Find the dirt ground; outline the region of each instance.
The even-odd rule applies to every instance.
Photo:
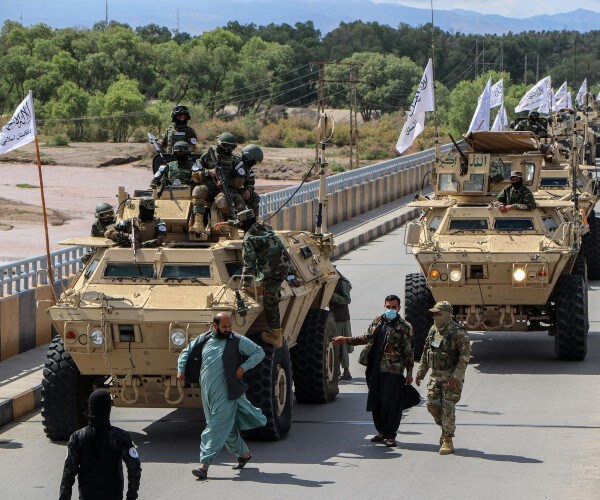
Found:
[[[59,242],[64,239],[88,234],[94,218],[94,209],[96,204],[103,201],[115,204],[118,187],[123,185],[128,192],[147,186],[151,178],[150,161],[152,152],[150,146],[144,143],[113,144],[109,143],[73,143],[67,147],[47,147],[42,143],[40,149],[43,166],[42,170],[47,210],[51,251],[61,248]],[[31,144],[0,157],[0,264],[28,258],[44,253],[45,249],[39,175],[35,160],[35,147]],[[312,148],[263,148],[266,160],[255,168],[257,175],[257,192],[263,193],[298,184],[314,161],[316,151]],[[346,160],[338,157],[335,151],[330,151],[327,160],[341,162]]]

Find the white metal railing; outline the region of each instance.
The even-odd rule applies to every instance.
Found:
[[[432,160],[435,154],[433,149],[385,161],[372,165],[333,175],[328,177],[328,193],[333,193],[395,172],[413,167]],[[47,256],[43,255],[11,263],[0,265],[0,297],[30,290],[40,284],[47,284]],[[68,276],[74,275],[82,267],[81,258],[88,249],[81,247],[74,246],[51,252],[52,266],[55,280],[59,281]],[[260,215],[263,216],[280,208],[293,194],[298,186],[294,186],[261,195],[260,210]],[[318,198],[319,181],[315,180],[304,184],[287,203],[291,206]],[[450,149],[452,145],[443,145],[442,154]]]

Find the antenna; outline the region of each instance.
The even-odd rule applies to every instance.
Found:
[[[108,0],[105,0],[105,22],[108,27]]]
[[[432,180],[434,180],[435,172],[435,166],[439,162],[441,154],[440,149],[437,116],[435,94],[435,52],[434,33],[433,0],[430,0],[431,10],[431,38],[432,60],[432,69],[433,81],[432,83],[434,91],[434,107],[433,111],[434,123],[434,137],[435,157],[434,170],[432,173]]]
[[[179,10],[177,10],[177,26],[176,30],[178,34],[180,30],[180,23]]]

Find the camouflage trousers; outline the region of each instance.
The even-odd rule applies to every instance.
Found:
[[[455,405],[460,399],[462,390],[463,382],[459,382],[454,389],[450,388],[446,379],[435,376],[431,376],[427,389],[427,408],[437,424],[442,428],[442,433],[446,436],[453,437],[455,432],[456,425],[455,420]]]
[[[204,184],[194,187],[192,194],[194,205],[194,214],[200,214],[204,213],[206,202],[214,203],[216,208],[225,216],[228,216],[230,212],[230,208],[228,204],[224,193],[213,183],[211,184]],[[246,209],[246,204],[242,196],[232,189],[230,190],[235,208],[238,212]]]
[[[280,317],[279,304],[281,297],[281,285],[284,277],[278,275],[263,279],[263,305],[267,321],[271,329],[277,329],[281,328],[281,322]]]
[[[252,191],[250,192],[250,196],[248,200],[243,200],[243,190],[239,190],[235,193],[241,197],[243,202],[248,209],[252,209],[256,217],[260,216],[259,215],[260,196],[256,193]]]

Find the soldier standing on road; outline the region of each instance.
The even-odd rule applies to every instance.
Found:
[[[60,490],[59,500],[71,500],[72,490],[76,475],[78,477],[79,495],[80,500],[121,500],[123,496],[124,482],[122,462],[126,464],[128,477],[127,500],[137,500],[142,469],[136,448],[127,432],[110,424],[110,414],[112,401],[109,391],[100,389],[93,392],[89,399],[88,426],[74,432],[69,439]]]
[[[191,117],[187,106],[175,105],[171,113],[172,124],[168,128],[166,133],[163,137],[161,144],[162,149],[168,153],[172,153],[173,147],[178,141],[185,141],[190,146],[191,151],[195,151],[197,142],[197,135],[194,129],[187,124]]]
[[[247,207],[253,210],[257,218],[259,214],[260,197],[255,191],[255,174],[253,167],[257,164],[262,162],[264,158],[264,154],[262,150],[259,146],[252,144],[245,146],[242,150],[243,169],[245,170],[245,179],[243,187],[239,188],[237,191],[242,197]]]
[[[104,237],[104,234],[110,225],[114,224],[116,219],[113,206],[105,202],[97,204],[95,209],[96,219],[92,225],[91,230],[91,237]]]
[[[374,442],[384,442],[387,447],[397,446],[395,439],[404,409],[418,403],[414,402],[408,403],[408,397],[405,398],[405,386],[410,386],[413,380],[414,352],[413,330],[411,325],[399,316],[400,300],[397,295],[390,295],[385,298],[385,312],[374,319],[363,336],[353,337],[336,336],[331,340],[336,345],[346,344],[353,345],[366,345],[359,357],[359,363],[366,366],[366,376],[368,388],[367,411],[372,412],[373,420],[378,433],[370,440]],[[402,375],[406,369],[406,378]]]
[[[260,410],[252,405],[245,396],[246,386],[243,380],[244,373],[260,364],[265,355],[263,349],[249,339],[233,332],[230,317],[225,313],[218,313],[214,318],[210,330],[194,339],[179,355],[177,379],[182,382],[193,377],[199,377],[203,409],[207,421],[201,440],[200,466],[192,471],[193,475],[202,480],[207,478],[208,469],[217,453],[224,447],[237,457],[237,463],[232,469],[242,469],[252,456],[239,431],[264,426],[267,420]]]
[[[350,294],[352,287],[350,281],[340,273],[336,266],[339,278],[329,303],[329,309],[333,314],[336,324],[336,336],[348,337],[352,337],[351,330],[350,314],[348,305],[352,302]],[[338,350],[340,363],[343,373],[340,378],[342,380],[351,380],[352,378],[349,369],[349,353],[353,352],[353,345],[341,344],[335,348]]]
[[[498,204],[498,208],[503,214],[513,209],[518,210],[532,210],[536,208],[536,203],[532,193],[523,183],[523,175],[521,171],[512,171],[510,177],[510,185],[504,188],[498,195],[496,199],[496,204]]]
[[[431,310],[434,323],[428,334],[416,379],[418,387],[431,367],[432,371],[428,385],[427,402],[427,407],[436,422],[442,429],[439,453],[443,455],[454,453],[453,439],[456,427],[455,418],[455,405],[460,400],[466,369],[469,362],[471,351],[469,337],[463,325],[453,320],[453,307],[446,301],[440,301]]]
[[[136,246],[144,248],[155,247],[161,246],[165,242],[167,233],[165,224],[161,219],[154,216],[156,206],[153,198],[147,197],[139,199],[139,213],[137,218],[122,220],[113,226],[109,227],[104,236],[116,242],[121,245],[130,244],[132,235],[132,225],[135,225]]]

